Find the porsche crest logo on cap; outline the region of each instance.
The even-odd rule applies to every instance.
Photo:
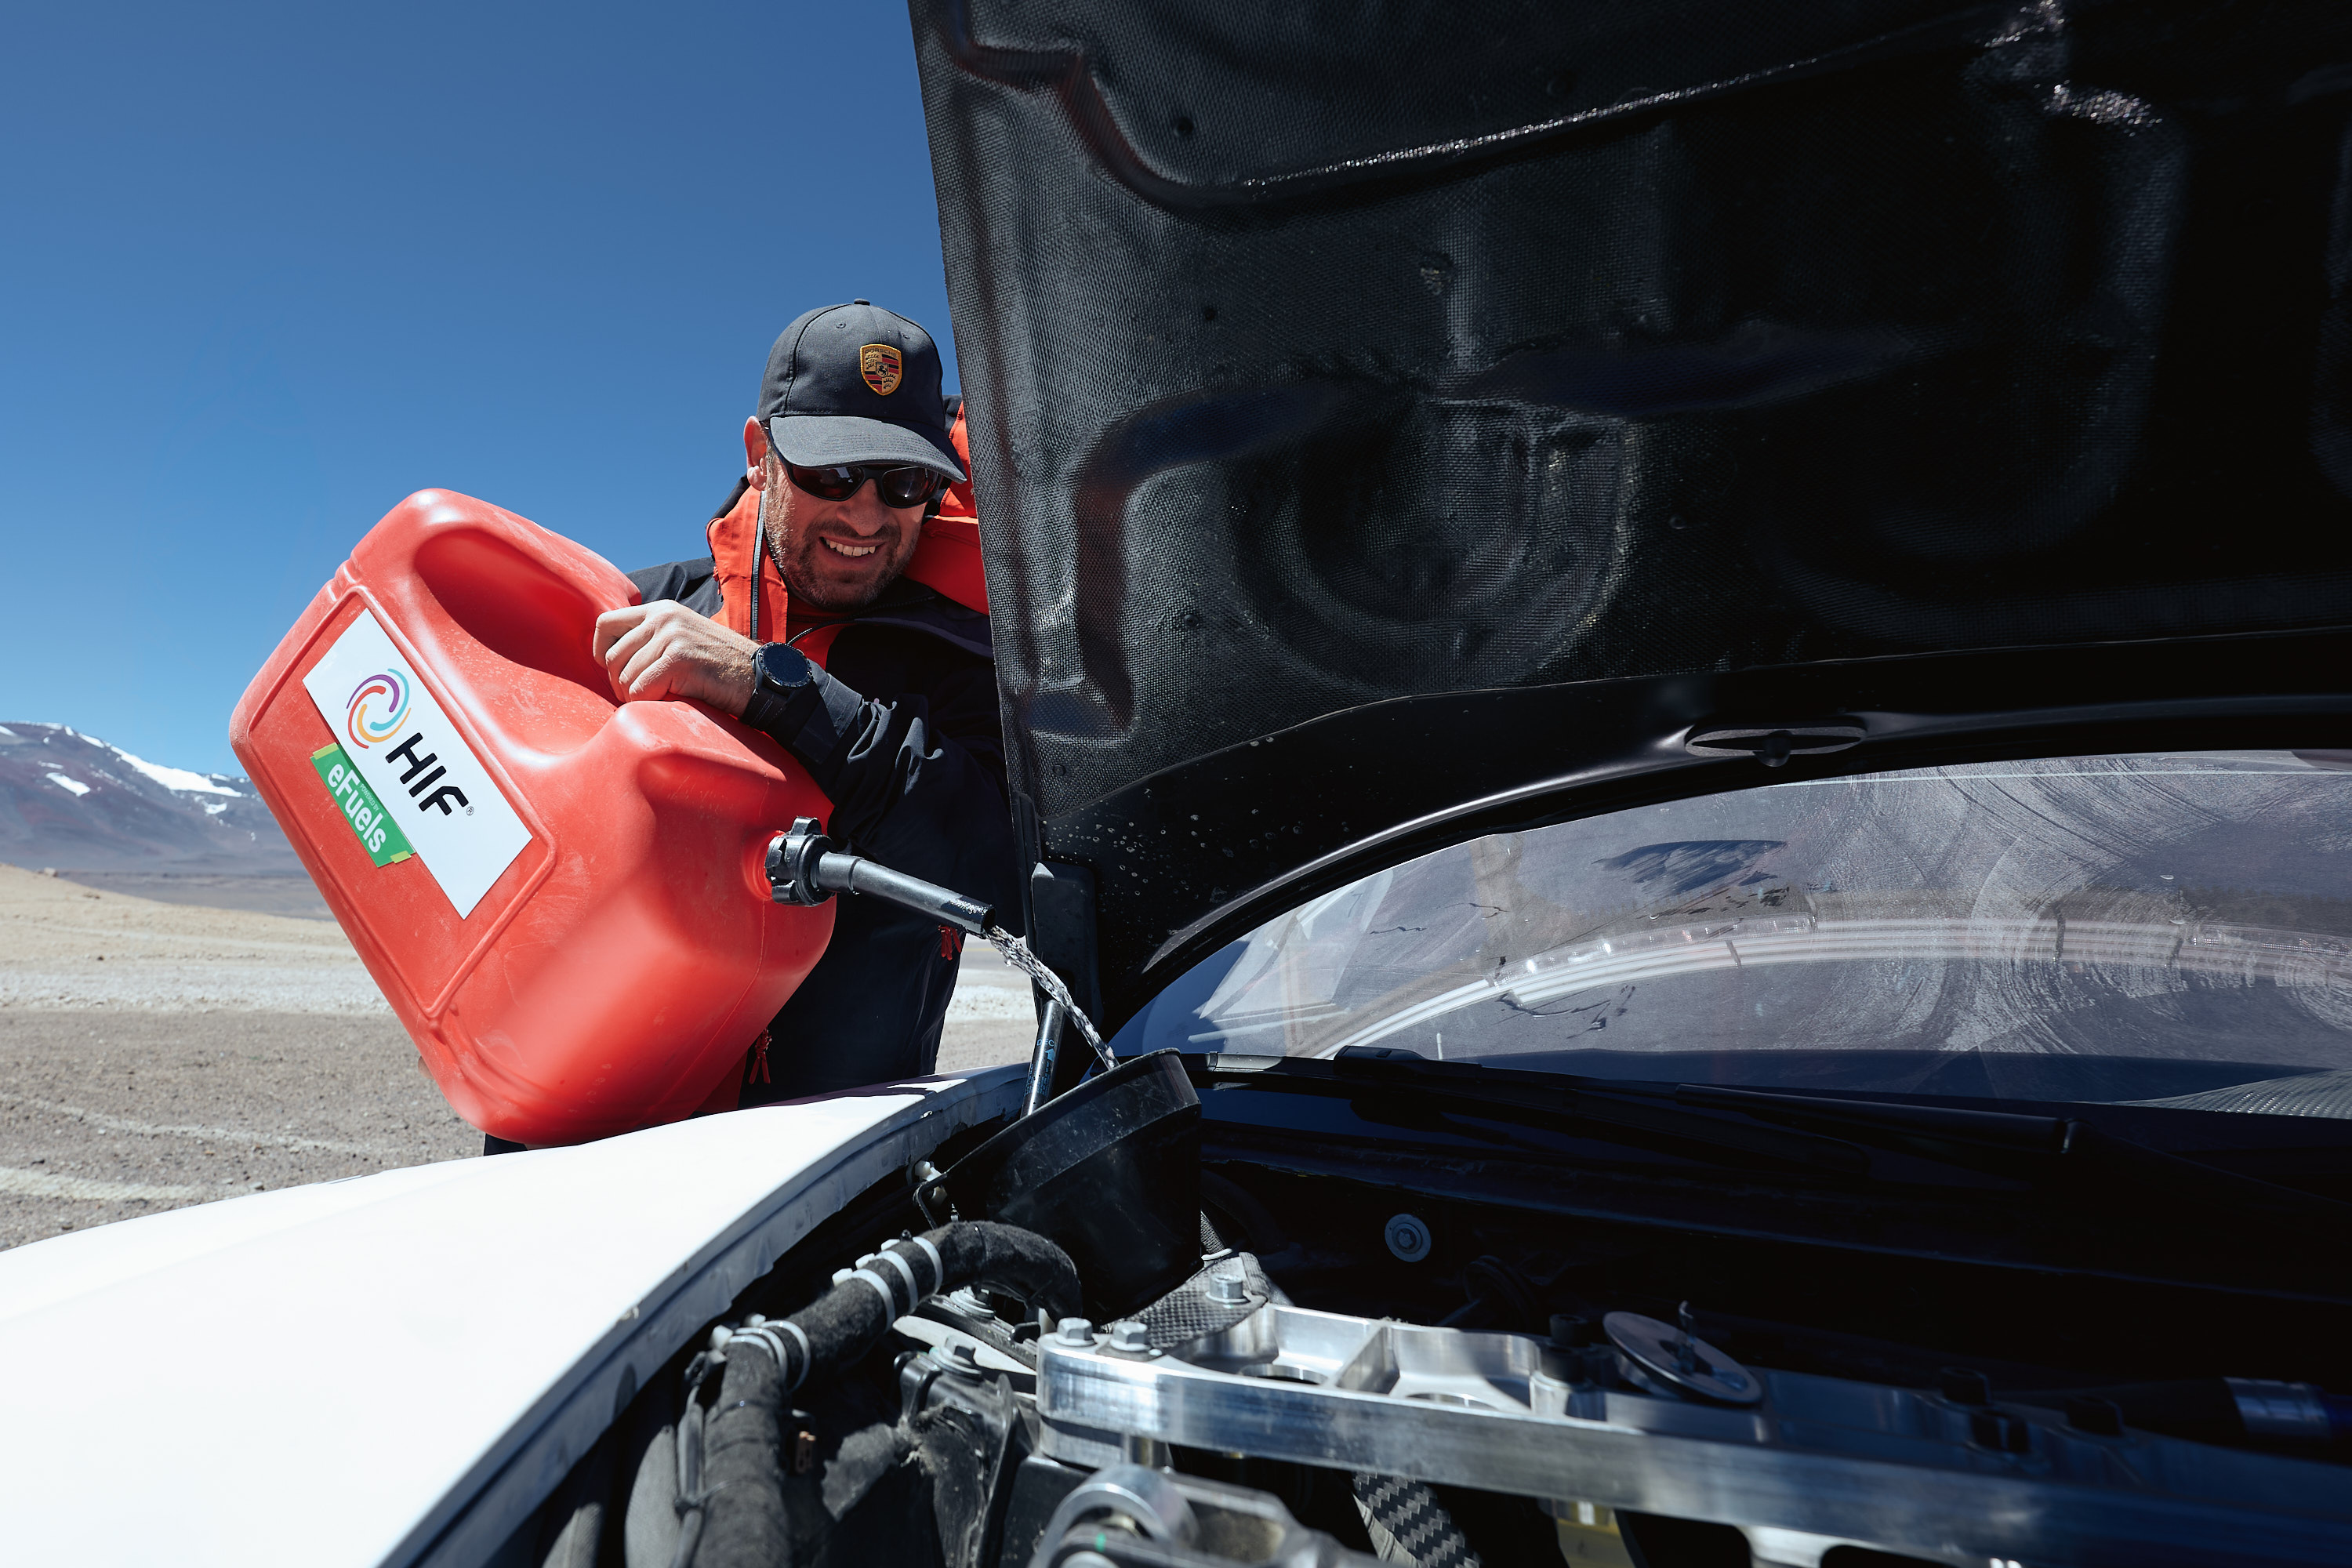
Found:
[[[887,396],[900,384],[903,370],[900,352],[896,346],[869,342],[860,349],[860,367],[863,379],[878,395]]]

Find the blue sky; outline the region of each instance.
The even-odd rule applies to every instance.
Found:
[[[887,1],[865,5],[20,7],[12,11],[0,84],[0,718],[68,722],[161,763],[236,772],[225,727],[244,685],[358,537],[406,493],[437,486],[478,495],[583,542],[625,568],[699,552],[699,525],[730,481],[768,343],[804,308],[864,295],[915,317],[950,343],[933,192],[906,10]]]

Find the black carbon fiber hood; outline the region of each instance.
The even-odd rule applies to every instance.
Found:
[[[1064,867],[1038,933],[1116,1025],[1185,960],[1283,901],[1444,836],[1638,795],[1762,782],[1753,763],[1689,751],[1694,731],[1837,721],[1864,742],[1791,768],[1875,767],[1943,749],[2207,736],[2263,721],[2306,744],[2335,725],[2352,588],[2352,11],[2338,1],[1953,7],[1916,0],[1147,6],[1111,0],[915,0],[913,11],[990,576],[1016,805],[1038,857]]]

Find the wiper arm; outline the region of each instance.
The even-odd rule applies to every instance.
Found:
[[[1970,1109],[1815,1096],[1770,1090],[1680,1085],[1673,1092],[1681,1104],[1740,1112],[1758,1119],[1799,1127],[1832,1129],[1848,1138],[1979,1172],[2035,1181],[2073,1175],[2126,1189],[2168,1194],[2203,1202],[2248,1204],[2341,1226],[2352,1225],[2352,1205],[2221,1169],[2105,1131],[2081,1120]]]

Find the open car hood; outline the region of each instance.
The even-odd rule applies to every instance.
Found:
[[[2352,645],[2352,18],[2341,4],[1733,4],[1175,9],[1099,1],[915,0],[914,16],[986,550],[1018,816],[1036,859],[1035,940],[1114,1027],[1194,959],[1284,906],[1446,838],[1763,779],[1757,753],[1802,773],[2018,752],[2344,741]]]

